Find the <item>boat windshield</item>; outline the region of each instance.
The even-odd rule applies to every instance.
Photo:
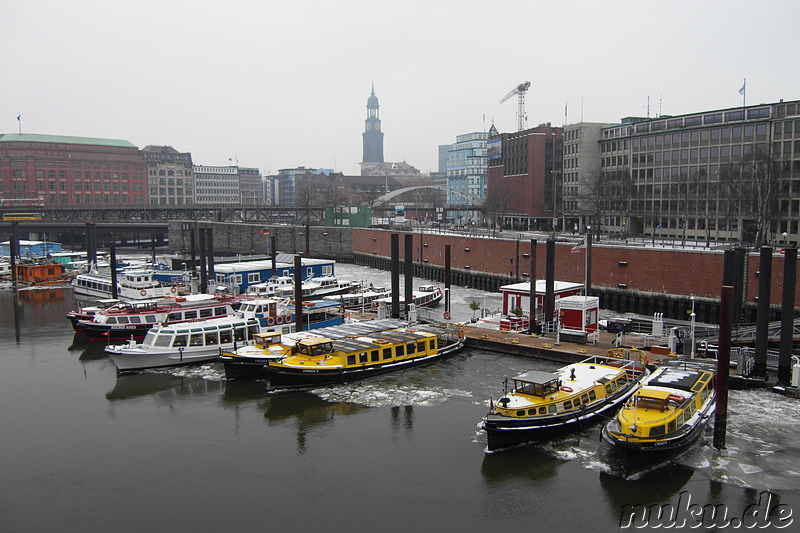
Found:
[[[645,396],[637,396],[636,401],[636,407],[641,409],[645,409],[664,410],[664,400],[660,398],[657,398]]]
[[[557,380],[554,380],[543,383],[535,383],[515,380],[515,390],[519,393],[542,397],[547,396],[547,395],[558,391],[558,384]]]

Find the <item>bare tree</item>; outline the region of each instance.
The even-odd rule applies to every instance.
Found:
[[[753,242],[757,247],[768,242],[769,231],[779,212],[779,198],[781,185],[788,172],[788,163],[776,159],[768,146],[757,144],[750,154],[746,154],[740,161],[720,168],[720,178],[721,192],[724,191],[727,210],[728,228],[737,227],[743,234],[750,227],[754,233]],[[744,235],[742,240],[750,240]]]

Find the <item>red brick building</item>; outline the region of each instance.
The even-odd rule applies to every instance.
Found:
[[[560,211],[559,193],[562,162],[562,128],[542,125],[537,127],[513,133],[499,133],[493,128],[487,145],[488,171],[487,216],[491,210],[501,217],[504,226],[522,230],[531,229],[550,230]]]
[[[61,207],[91,205],[108,207],[129,205],[142,206],[147,205],[147,163],[137,147],[128,141],[122,140],[31,134],[0,134],[0,199],[43,198],[46,205],[56,205]]]

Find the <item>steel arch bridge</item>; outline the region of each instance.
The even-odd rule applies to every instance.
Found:
[[[391,200],[405,193],[416,190],[425,189],[440,190],[467,200],[470,206],[481,206],[483,203],[482,199],[461,189],[456,189],[441,185],[421,185],[401,188],[382,195],[375,199],[374,205],[386,205]]]

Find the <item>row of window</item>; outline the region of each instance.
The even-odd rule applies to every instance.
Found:
[[[347,365],[355,365],[357,361],[359,364],[373,363],[377,363],[390,360],[394,358],[402,358],[408,355],[413,355],[417,353],[426,353],[426,344],[425,340],[421,340],[403,345],[403,344],[385,348],[361,352],[357,354],[347,354]],[[436,351],[436,341],[433,339],[429,339],[429,351]]]

